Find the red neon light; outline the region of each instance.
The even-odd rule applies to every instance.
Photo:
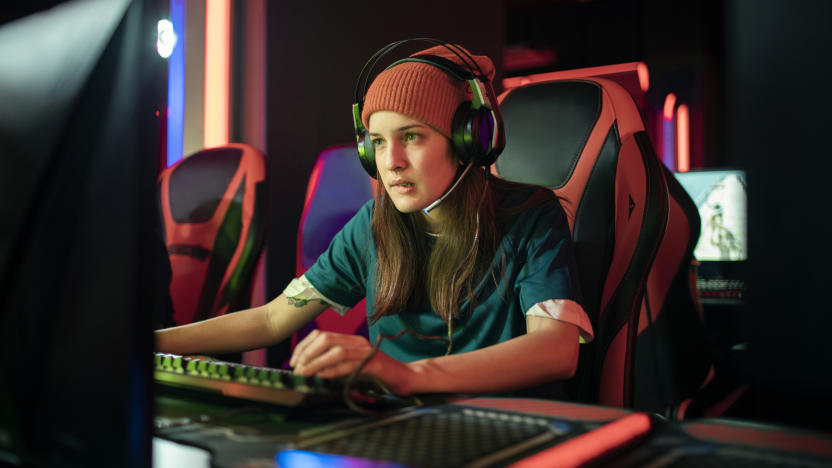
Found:
[[[649,72],[646,64],[642,62],[637,63],[637,74],[640,87],[642,91],[648,91],[649,87]]]
[[[669,93],[666,97],[663,110],[663,116],[666,121],[672,121],[676,103],[676,97],[674,93]]]
[[[523,45],[511,45],[505,47],[503,57],[503,66],[505,70],[516,70],[547,66],[557,62],[557,55],[554,50],[547,48],[536,49]]]
[[[230,0],[206,0],[205,55],[204,118],[203,141],[206,148],[225,144],[229,142],[228,128],[229,116],[229,90],[230,34]]]
[[[650,418],[645,413],[634,413],[563,442],[555,446],[512,464],[509,468],[532,468],[544,466],[573,467],[583,466],[607,454],[624,447],[650,432],[651,426]]]
[[[677,110],[677,171],[682,172],[687,172],[690,168],[690,128],[689,109],[687,105],[681,103]]]

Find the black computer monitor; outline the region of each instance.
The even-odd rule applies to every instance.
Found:
[[[709,169],[674,174],[676,178],[691,197],[698,209],[701,223],[699,239],[694,251],[694,257],[699,261],[697,284],[701,297],[705,301],[742,301],[745,289],[745,264],[748,259],[747,237],[747,195],[745,174],[742,170],[722,169]]]
[[[153,311],[156,300],[154,258],[155,184],[160,142],[160,116],[164,117],[167,63],[155,51],[156,22],[166,14],[167,2],[152,0],[96,0],[64,2],[0,25],[0,299],[0,466],[150,466],[152,414],[151,371]]]

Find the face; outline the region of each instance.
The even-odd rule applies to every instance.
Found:
[[[371,115],[369,121],[369,133],[375,148],[375,156],[379,177],[396,208],[402,212],[408,213],[421,210],[440,198],[453,181],[457,170],[458,164],[453,157],[449,142],[446,137],[431,127],[417,120],[402,114],[390,111],[378,111]],[[430,212],[429,216],[436,217],[441,213],[441,204],[437,209]]]

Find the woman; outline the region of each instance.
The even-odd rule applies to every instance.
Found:
[[[371,338],[383,337],[377,352],[364,337],[314,331],[297,345],[289,362],[296,373],[327,378],[346,376],[358,368],[382,381],[399,395],[434,392],[491,393],[511,391],[571,377],[577,365],[579,339],[592,340],[592,330],[580,301],[567,220],[550,190],[513,183],[489,176],[487,168],[471,165],[491,163],[473,159],[459,143],[459,115],[479,99],[481,84],[489,88],[495,71],[491,60],[450,44],[438,44],[380,72],[359,102],[356,128],[367,127],[367,136],[359,144],[365,169],[381,181],[375,201],[368,202],[334,238],[329,248],[301,278],[294,279],[279,297],[265,305],[201,322],[156,332],[158,351],[182,354],[199,352],[220,353],[258,348],[281,341],[329,307],[343,313],[366,296]],[[476,82],[460,78],[457,68],[480,77]],[[493,89],[484,94],[494,100]]]

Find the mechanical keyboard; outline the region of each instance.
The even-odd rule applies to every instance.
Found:
[[[297,375],[288,370],[269,368],[181,355],[154,353],[154,379],[157,384],[173,387],[190,389],[232,397],[289,407],[325,404],[343,404],[345,379],[325,379]],[[357,379],[351,385],[349,396],[354,401],[371,404],[392,396],[373,380]]]

